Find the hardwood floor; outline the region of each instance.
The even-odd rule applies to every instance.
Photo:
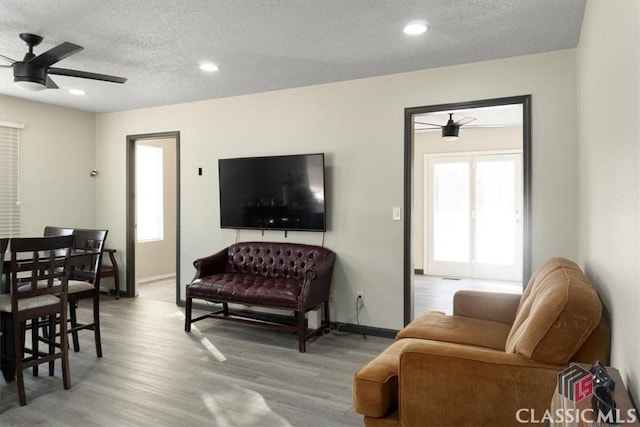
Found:
[[[351,380],[356,369],[374,357],[392,342],[388,339],[373,337],[324,335],[307,344],[307,353],[298,353],[296,335],[217,320],[205,320],[195,324],[191,334],[183,332],[183,310],[172,303],[144,298],[114,300],[106,295],[101,302],[103,359],[96,359],[91,332],[81,334],[81,352],[70,354],[72,388],[63,390],[59,364],[52,378],[42,369],[39,377],[32,377],[30,370],[24,372],[28,405],[19,407],[15,382],[7,384],[0,380],[0,425],[5,426],[159,426],[248,426],[283,427],[362,426],[362,417],[354,412],[351,403]],[[89,314],[81,305],[80,316]]]
[[[438,310],[452,315],[453,307],[453,297],[456,291],[464,289],[492,292],[518,293],[522,293],[522,283],[518,282],[476,279],[468,279],[464,278],[456,279],[435,276],[417,275],[414,278],[414,318],[425,312],[432,310]]]
[[[139,283],[136,288],[137,296],[141,298],[156,300],[169,302],[175,304],[176,300],[176,282],[175,278],[143,283]]]

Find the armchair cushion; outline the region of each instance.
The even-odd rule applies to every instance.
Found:
[[[510,325],[492,321],[459,316],[448,316],[441,312],[431,311],[411,322],[396,335],[396,339],[409,338],[417,338],[470,345],[500,350],[504,350],[505,345],[510,329]]]
[[[588,280],[573,262],[560,258],[552,258],[532,278],[527,289],[522,297],[514,323],[506,342],[505,351],[509,353],[516,353],[540,362],[560,365],[568,363],[601,321],[602,307],[598,296]]]

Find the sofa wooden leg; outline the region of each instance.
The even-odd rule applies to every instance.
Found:
[[[305,316],[304,312],[296,312],[298,331],[299,347],[299,352],[303,353],[306,351],[305,340],[306,331],[305,324]]]
[[[185,332],[190,332],[191,328],[192,305],[192,298],[187,297],[186,299],[185,306]]]

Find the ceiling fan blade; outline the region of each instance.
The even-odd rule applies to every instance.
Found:
[[[57,89],[59,88],[55,82],[48,76],[47,75],[46,82],[46,88],[49,89]]]
[[[465,126],[465,128],[502,128],[507,127],[503,124],[480,124],[478,125],[473,125]]]
[[[84,49],[82,46],[77,45],[67,42],[61,44],[37,56],[29,61],[32,64],[43,67],[48,67],[65,58],[75,53]]]
[[[423,125],[435,126],[439,128],[440,128],[444,125],[430,123],[426,122],[422,122],[416,121],[413,123]]]
[[[60,68],[52,68],[54,67],[48,69],[48,73],[50,74],[66,76],[82,78],[97,80],[116,83],[125,83],[127,79],[122,77],[113,76],[95,73],[86,72],[77,70],[64,69]]]
[[[18,61],[13,60],[13,59],[3,55],[0,55],[0,57],[6,60],[12,64],[16,62]]]
[[[459,120],[455,122],[455,125],[460,126],[464,125],[473,121],[477,119],[476,118],[470,117],[466,117],[464,118]]]

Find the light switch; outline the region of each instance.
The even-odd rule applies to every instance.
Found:
[[[396,221],[400,221],[401,219],[401,208],[399,207],[393,207],[392,215],[392,219]]]

